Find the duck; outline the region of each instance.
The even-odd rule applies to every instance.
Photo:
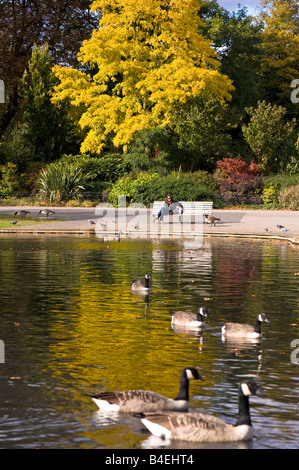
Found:
[[[221,330],[223,339],[242,339],[257,340],[262,338],[261,327],[261,322],[270,323],[267,318],[265,313],[262,313],[257,316],[255,326],[247,324],[229,322],[222,325]]]
[[[202,306],[203,307],[199,307],[196,314],[188,311],[170,311],[171,317],[171,326],[182,326],[190,328],[204,328],[206,325],[204,321],[203,317],[208,317],[208,312],[206,307]]]
[[[30,214],[30,212],[25,210],[18,210],[20,211],[16,211],[14,215],[14,217],[18,216],[23,218],[28,214]]]
[[[154,435],[164,439],[168,439],[183,440],[193,442],[229,442],[250,440],[253,436],[253,428],[250,415],[249,396],[258,394],[266,396],[255,381],[242,381],[239,386],[239,409],[237,422],[234,424],[230,424],[215,416],[198,412],[182,412],[184,413],[169,412],[145,413],[141,420],[144,426]]]
[[[133,292],[137,292],[147,294],[151,292],[151,287],[149,282],[151,278],[150,274],[146,273],[144,279],[136,279],[132,281],[132,286],[131,288]]]
[[[39,214],[46,215],[46,217],[47,217],[52,214],[55,214],[55,212],[49,209],[41,209],[39,212]]]
[[[212,227],[216,225],[216,221],[221,221],[221,218],[217,218],[213,216],[210,216],[206,214],[203,215],[203,216],[206,223],[210,223]]]
[[[190,405],[189,400],[189,380],[204,380],[194,367],[186,367],[181,372],[179,393],[175,399],[168,398],[153,391],[145,390],[137,390],[102,392],[96,395],[91,395],[91,397],[102,411],[108,411],[130,413],[140,413],[154,411],[166,410],[187,411]]]

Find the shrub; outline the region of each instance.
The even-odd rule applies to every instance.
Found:
[[[199,184],[184,175],[171,174],[167,176],[152,180],[147,184],[140,182],[135,189],[137,190],[136,201],[148,206],[155,200],[164,200],[167,193],[173,194],[172,195],[175,200],[182,201],[214,200],[214,193],[203,184]]]
[[[138,186],[144,184],[148,187],[150,180],[158,179],[159,181],[160,177],[156,172],[151,174],[142,172],[137,174],[130,174],[119,179],[116,183],[112,188],[109,194],[108,198],[108,202],[115,206],[119,205],[118,204],[118,198],[121,196],[126,196],[126,203],[139,202],[143,202],[138,200]]]
[[[125,161],[124,155],[120,154],[110,154],[100,157],[94,157],[83,154],[77,155],[65,155],[60,159],[70,164],[76,163],[77,166],[83,170],[83,173],[89,173],[93,185],[95,188],[99,181],[109,183],[114,183],[121,177],[131,171],[132,167],[129,162]]]
[[[188,178],[189,178],[197,184],[203,185],[205,186],[214,193],[219,195],[220,186],[220,182],[216,177],[215,179],[214,175],[206,171],[199,170],[191,173],[185,173],[184,175]]]
[[[2,175],[2,179],[0,181],[0,193],[4,196],[12,196],[19,189],[20,185],[20,178],[18,174],[18,172],[17,165],[11,162],[9,162],[4,165],[0,166],[0,171]]]
[[[299,210],[299,183],[298,185],[290,186],[282,190],[280,194],[279,195],[279,202],[282,207],[285,208],[292,210]]]
[[[241,203],[252,204],[257,204],[261,203],[261,198],[258,196],[261,192],[263,185],[263,176],[258,174],[261,170],[261,166],[252,162],[249,165],[243,160],[240,157],[236,159],[229,157],[217,162],[218,169],[220,170],[220,194],[225,202],[231,204]]]
[[[275,187],[276,186],[269,186],[264,188],[262,192],[262,200],[264,204],[272,204],[272,205],[278,202],[278,198],[279,192]]]
[[[55,202],[57,203],[76,198],[81,195],[85,188],[86,183],[88,182],[91,176],[89,173],[83,173],[82,169],[75,164],[70,164],[64,161],[58,161],[50,164],[44,169],[41,172],[38,180],[39,194],[42,197],[48,199],[51,203]]]
[[[219,199],[215,193],[204,184],[200,184],[192,179],[189,174],[179,173],[175,173],[165,176],[161,176],[157,173],[140,173],[136,175],[132,174],[120,179],[113,187],[108,197],[108,201],[114,205],[118,205],[118,196],[126,194],[127,202],[132,203],[139,203],[149,207],[151,203],[156,200],[164,200],[167,193],[171,193],[174,199],[181,201],[211,200],[215,202]]]

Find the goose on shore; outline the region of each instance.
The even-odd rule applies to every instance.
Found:
[[[144,279],[137,279],[133,280],[131,289],[133,290],[131,291],[147,294],[151,292],[150,280],[151,278],[150,274],[146,273]]]
[[[182,370],[180,380],[180,388],[177,397],[174,399],[169,398],[152,391],[146,390],[131,390],[125,391],[103,392],[96,395],[90,396],[102,411],[111,411],[140,413],[150,411],[168,410],[187,411],[189,406],[189,380],[204,380],[195,368],[191,367],[187,367]]]
[[[171,317],[171,326],[182,326],[188,328],[204,328],[205,326],[204,317],[208,318],[208,313],[207,308],[203,306],[198,308],[198,310],[196,314],[192,312],[186,311],[170,311]]]
[[[206,214],[203,215],[205,216],[203,216],[206,223],[210,223],[212,227],[216,225],[216,221],[221,221],[221,218],[217,218],[213,216],[210,216]]]
[[[166,439],[170,439],[183,440],[193,442],[225,442],[242,441],[251,439],[253,435],[253,429],[251,421],[249,403],[249,395],[264,394],[255,382],[250,381],[240,383],[239,390],[239,412],[238,419],[235,425],[227,423],[218,417],[206,414],[194,412],[183,413],[169,412],[145,413],[145,417],[140,420],[153,435]]]
[[[262,313],[257,316],[255,326],[247,324],[229,322],[224,324],[221,328],[222,336],[223,339],[247,339],[252,340],[252,339],[256,340],[262,338],[261,327],[261,322],[269,323],[265,313]]]
[[[23,218],[28,214],[30,214],[30,212],[25,210],[18,210],[20,211],[16,211],[14,215],[14,217],[18,216],[22,218]]]
[[[55,212],[49,209],[42,209],[39,211],[39,215],[45,215],[47,217],[52,214],[55,214]]]

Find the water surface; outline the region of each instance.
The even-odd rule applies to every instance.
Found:
[[[41,237],[1,236],[0,241],[0,297],[1,313],[0,338],[5,344],[5,362],[0,364],[0,448],[83,449],[182,449],[211,448],[298,449],[298,388],[299,356],[290,343],[297,338],[299,343],[298,247],[282,242],[206,238],[202,247],[176,241],[128,240],[105,242],[96,238],[72,237]],[[267,398],[255,397],[251,398],[251,414],[255,429],[254,439],[247,444],[191,444],[187,442],[165,442],[151,437],[138,418],[133,416],[102,413],[87,395],[102,390],[141,388],[150,389],[174,398],[178,392],[180,371],[187,366],[196,366],[206,382],[194,381],[190,383],[190,398],[194,409],[213,414],[234,424],[237,414],[237,386],[245,378],[256,378],[267,394]],[[262,325],[264,338],[260,345],[223,343],[220,333],[220,321],[240,321],[253,324],[259,312],[266,312],[271,323]],[[208,325],[203,334],[171,330],[170,309],[187,309],[195,312],[200,305],[206,305],[209,312]],[[148,299],[131,293],[131,280],[146,273],[151,272],[153,291]]]

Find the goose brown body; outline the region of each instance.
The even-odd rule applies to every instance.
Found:
[[[170,311],[171,317],[171,322],[173,326],[180,326],[188,328],[193,328],[204,327],[205,323],[203,317],[207,317],[208,313],[206,307],[200,307],[196,314],[192,312],[188,311]]]
[[[187,411],[190,404],[189,401],[189,380],[196,379],[204,380],[203,379],[195,368],[187,367],[181,372],[179,393],[175,399],[168,398],[153,391],[139,389],[135,390],[104,392],[91,396],[91,397],[101,410],[112,411],[141,413],[142,412],[149,412],[163,410],[170,410]]]
[[[151,292],[150,280],[151,278],[150,274],[147,273],[143,279],[134,279],[132,283],[132,287],[131,288],[133,292],[142,293],[143,293],[147,294]]]
[[[228,423],[217,417],[202,413],[184,413],[170,412],[146,413],[144,418],[141,420],[151,433],[160,437],[181,440],[186,440],[192,442],[223,442],[244,441],[252,438],[253,434],[253,430],[250,416],[249,403],[249,396],[254,395],[261,392],[259,388],[255,382],[250,381],[241,383],[239,387],[239,412],[238,419],[235,425]]]
[[[257,315],[255,326],[247,324],[237,323],[231,322],[225,323],[222,327],[222,336],[226,339],[259,339],[262,337],[261,328],[261,322],[269,323],[269,321],[264,313]]]

